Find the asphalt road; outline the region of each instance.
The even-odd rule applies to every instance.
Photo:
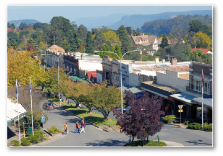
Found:
[[[66,147],[73,146],[79,146],[77,147],[84,146],[122,146],[129,141],[129,137],[122,133],[118,132],[106,132],[86,122],[86,130],[85,128],[86,133],[76,133],[75,126],[76,121],[80,119],[72,114],[67,112],[60,107],[56,107],[55,110],[49,111],[47,112],[48,120],[46,124],[43,125],[45,129],[52,127],[50,126],[55,126],[62,130],[65,123],[69,124],[68,125],[68,135],[61,139],[45,145],[43,146],[68,146]],[[157,134],[161,140],[172,141],[177,142],[189,147],[198,147],[202,146],[211,147],[212,145],[212,132],[208,132],[204,131],[196,130],[181,128],[176,125],[171,125],[165,124],[160,132],[153,136],[149,138],[157,140]]]

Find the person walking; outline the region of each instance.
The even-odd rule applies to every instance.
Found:
[[[79,133],[79,122],[77,120],[76,125],[76,133]]]
[[[67,135],[67,122],[64,126],[64,135],[66,133]]]
[[[85,133],[85,128],[86,126],[83,119],[81,122],[81,129],[80,133],[83,132]]]

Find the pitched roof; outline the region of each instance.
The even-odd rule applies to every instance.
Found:
[[[91,75],[93,78],[97,78],[97,71],[87,71],[88,78],[90,81]]]
[[[148,43],[151,44],[153,44],[155,41],[156,36],[142,35],[140,36],[131,36],[135,43],[137,39],[138,40],[148,39]]]
[[[211,51],[211,49],[207,49],[197,48],[193,48],[191,51],[192,53],[196,50],[200,49],[203,53],[204,54],[205,54],[209,51]]]
[[[64,54],[65,52],[66,51],[62,48],[56,45],[52,45],[52,46],[48,48],[48,50],[55,53],[59,53]]]

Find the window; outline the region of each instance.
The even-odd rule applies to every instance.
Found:
[[[117,77],[115,74],[114,77],[115,81]]]

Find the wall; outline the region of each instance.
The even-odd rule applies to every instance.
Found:
[[[157,72],[157,84],[169,86],[175,88],[176,90],[185,91],[186,91],[186,86],[190,85],[189,84],[189,80],[182,79],[178,77],[178,72],[166,70],[166,74]]]
[[[102,78],[102,74],[97,72],[97,83],[101,83],[103,81]]]
[[[129,85],[134,87],[139,86],[139,78],[137,73],[130,73],[129,76]]]

